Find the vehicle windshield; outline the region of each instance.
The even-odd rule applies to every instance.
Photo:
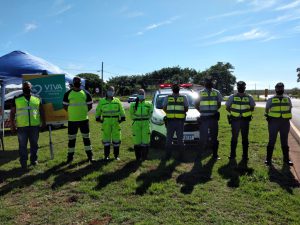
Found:
[[[186,96],[188,101],[189,107],[191,109],[195,108],[195,101],[198,97],[198,94],[194,92],[192,93],[182,93],[180,94]],[[159,94],[158,96],[157,94],[155,105],[156,108],[161,109],[163,108],[163,103],[165,99],[168,95],[169,94]]]

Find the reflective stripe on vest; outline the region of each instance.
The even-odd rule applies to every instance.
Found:
[[[291,119],[292,117],[291,109],[291,105],[288,98],[287,97],[283,97],[281,101],[278,97],[273,97],[271,103],[270,110],[268,114],[271,117],[278,118],[283,117],[281,118]]]
[[[178,96],[180,97],[175,98],[172,96],[168,96],[167,102],[168,101],[166,114],[167,118],[173,119],[177,118],[178,119],[183,119],[185,118],[184,101],[184,97],[182,96]]]
[[[105,98],[103,99],[101,99],[100,103],[102,106],[102,116],[105,117],[107,116],[112,117],[116,117],[116,118],[120,116],[120,104],[118,100],[114,98],[110,101],[109,101]]]
[[[144,102],[139,102],[138,106],[136,110],[134,108],[134,114],[133,112],[132,118],[133,120],[138,119],[150,119],[151,115],[151,105],[150,105],[151,103],[143,101]],[[133,103],[131,107],[135,108],[135,104],[137,103]]]
[[[248,117],[252,115],[252,113],[250,109],[250,100],[249,96],[244,96],[242,97],[234,95],[232,104],[230,108],[231,114],[232,116],[237,117]]]
[[[218,93],[215,91],[208,92],[204,91],[201,91],[200,94],[201,102],[200,100],[200,105],[199,109],[200,113],[203,113],[207,115],[211,115],[215,114],[218,110]]]
[[[40,113],[39,109],[40,103],[40,99],[34,96],[30,97],[29,101],[23,96],[15,99],[16,109],[16,115],[17,127],[35,126],[39,126],[40,124]]]
[[[68,98],[69,102],[68,107],[68,120],[71,121],[80,121],[87,120],[88,118],[88,108],[86,100],[87,100],[87,96],[84,90],[77,91],[73,91],[73,89],[69,94]]]

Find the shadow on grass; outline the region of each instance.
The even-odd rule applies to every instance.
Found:
[[[246,161],[240,161],[238,165],[237,162],[234,158],[234,160],[229,160],[229,162],[225,165],[220,168],[219,169],[218,171],[221,176],[225,179],[229,179],[228,183],[227,184],[228,187],[235,188],[239,187],[240,183],[240,176],[249,175],[253,174],[254,171],[253,168],[249,168]]]
[[[172,174],[175,169],[180,163],[179,161],[175,160],[171,161],[173,162],[167,165],[167,161],[163,160],[162,160],[156,169],[151,170],[145,173],[143,173],[137,178],[137,182],[142,184],[138,186],[136,190],[136,194],[139,195],[144,195],[152,184],[162,182],[167,180],[171,178]]]
[[[120,181],[128,177],[129,177],[130,174],[136,172],[139,167],[141,164],[141,162],[137,162],[136,160],[131,160],[133,161],[130,161],[121,168],[113,172],[107,173],[100,176],[99,176],[97,185],[94,189],[99,190],[105,187],[111,183],[114,182]]]
[[[184,185],[181,188],[181,193],[186,194],[190,194],[193,192],[194,188],[197,184],[202,184],[207,182],[211,180],[211,176],[213,167],[216,161],[215,159],[211,158],[210,158],[208,162],[204,165],[202,165],[201,161],[195,160],[194,165],[191,171],[181,174],[177,179],[177,183],[180,183]]]
[[[19,157],[19,152],[18,150],[14,150],[4,151],[0,150],[0,166],[4,166],[3,165],[15,160]]]
[[[49,169],[44,172],[39,173],[34,175],[28,175],[17,180],[15,180],[6,184],[0,188],[0,196],[2,196],[6,194],[15,189],[24,188],[29,186],[33,184],[38,181],[43,180],[47,180],[50,176],[64,172],[64,169],[60,169],[66,165],[66,164],[67,163],[63,162],[57,165],[56,165]],[[7,171],[8,175],[10,173],[12,173],[16,170],[14,169],[10,171]]]
[[[71,172],[67,171],[63,173],[61,173],[57,176],[55,178],[54,182],[51,186],[52,189],[55,189],[69,183],[76,181],[81,181],[82,178],[87,175],[95,171],[97,171],[101,168],[109,163],[109,161],[106,161],[103,160],[99,161],[94,162],[96,163],[90,164],[89,164],[86,166],[77,170]]]
[[[290,170],[289,166],[288,166],[284,164],[281,170],[276,169],[272,164],[269,168],[268,175],[269,173],[269,180],[272,182],[274,182],[280,185],[280,187],[288,192],[288,193],[293,194],[293,188],[299,187],[300,186],[299,183],[294,177]]]

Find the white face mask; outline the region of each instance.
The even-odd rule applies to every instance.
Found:
[[[114,95],[114,91],[107,91],[107,96],[109,97],[113,97]]]

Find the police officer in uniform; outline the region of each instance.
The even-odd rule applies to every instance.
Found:
[[[277,83],[275,87],[276,95],[268,99],[266,104],[265,115],[267,119],[268,123],[269,137],[269,142],[267,148],[267,156],[265,162],[266,165],[272,165],[272,156],[278,132],[280,133],[281,145],[283,156],[283,162],[291,167],[293,164],[291,160],[290,162],[289,155],[288,136],[290,128],[290,120],[292,117],[291,108],[292,110],[292,104],[290,98],[286,95],[284,95],[284,84],[280,82],[281,83]]]
[[[80,129],[82,136],[84,144],[85,151],[89,161],[92,163],[94,162],[91,143],[90,140],[89,121],[88,117],[88,113],[92,108],[93,101],[91,95],[86,91],[81,89],[81,77],[73,77],[73,88],[64,94],[63,103],[64,108],[68,113],[68,148],[67,163],[71,163],[73,160],[75,149],[76,138],[78,129]]]
[[[239,81],[237,84],[238,93],[232,94],[229,98],[226,103],[226,110],[231,114],[228,118],[229,122],[231,125],[232,131],[231,146],[231,150],[229,159],[235,159],[236,155],[236,150],[239,133],[241,130],[243,151],[242,160],[246,162],[248,161],[248,151],[249,143],[248,138],[250,121],[252,120],[252,113],[255,106],[254,98],[246,93],[245,94],[246,84],[244,81]]]
[[[182,95],[179,94],[180,88],[179,84],[174,84],[173,83],[172,88],[173,93],[165,98],[163,105],[163,110],[165,111],[166,115],[166,120],[165,120],[167,132],[166,143],[166,153],[165,158],[166,160],[170,158],[171,157],[173,145],[172,144],[173,137],[176,131],[177,140],[177,144],[181,153],[184,149],[184,144],[183,137],[184,129],[184,125],[186,114],[188,110],[188,102],[186,96]]]
[[[201,151],[203,151],[207,148],[208,140],[208,135],[210,135],[212,144],[213,155],[213,159],[217,160],[220,159],[218,155],[218,149],[219,143],[217,139],[218,135],[218,122],[220,115],[218,111],[221,106],[221,103],[223,99],[219,91],[213,88],[213,82],[211,77],[205,79],[205,88],[200,91],[199,96],[199,101],[195,102],[196,107],[200,113],[199,123],[200,129],[200,141]],[[199,152],[199,156],[202,154]]]
[[[96,109],[96,121],[101,122],[102,124],[102,142],[104,146],[104,159],[109,160],[111,141],[114,149],[114,156],[116,160],[120,160],[119,155],[119,150],[121,142],[121,130],[120,123],[125,121],[125,112],[122,104],[120,100],[114,96],[115,91],[114,87],[110,86],[107,91],[105,98],[101,98]]]
[[[38,155],[37,157],[40,124],[42,123],[42,127],[45,127],[45,120],[40,98],[32,94],[31,91],[32,86],[30,82],[25,81],[22,86],[23,94],[20,95],[14,98],[11,109],[10,116],[11,125],[11,129],[13,133],[16,131],[15,118],[16,118],[17,127],[17,131],[19,146],[19,150],[20,162],[22,169],[27,170],[27,162],[28,156],[27,147],[28,139],[30,143],[30,161],[33,166],[37,164]]]
[[[137,160],[146,160],[149,151],[150,135],[150,125],[149,121],[153,112],[153,105],[150,101],[145,101],[145,93],[144,89],[140,89],[138,92],[138,96],[136,100],[136,102],[131,103],[130,108],[130,114],[131,118],[133,121],[132,128],[134,148],[136,159]]]

